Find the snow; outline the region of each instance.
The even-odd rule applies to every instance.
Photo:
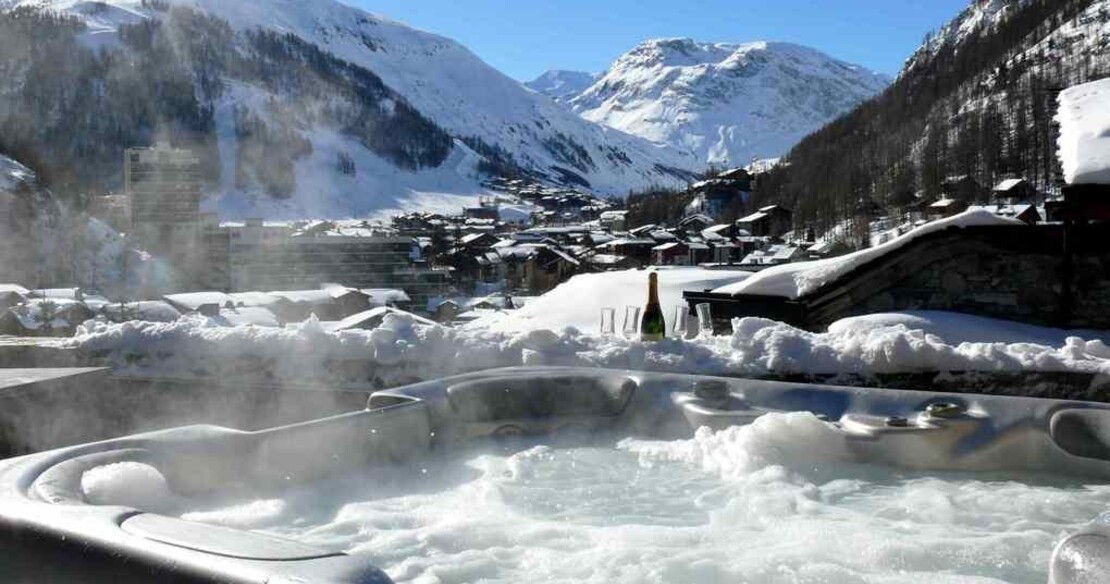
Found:
[[[194,311],[203,306],[210,305],[216,305],[220,307],[229,306],[234,306],[236,303],[233,297],[225,293],[212,291],[214,292],[201,292],[172,294],[164,296],[165,300],[178,307]]]
[[[367,149],[356,139],[325,127],[309,127],[301,135],[312,142],[312,152],[296,163],[296,192],[289,199],[276,199],[265,194],[257,184],[238,185],[236,179],[238,148],[233,113],[236,107],[249,108],[268,122],[270,117],[266,103],[270,95],[260,88],[237,82],[228,84],[228,90],[216,106],[216,131],[221,163],[221,185],[214,194],[203,201],[204,210],[218,212],[223,219],[261,218],[288,220],[311,218],[330,219],[368,218],[385,219],[402,212],[421,211],[436,213],[456,213],[464,207],[476,205],[480,197],[492,193],[481,185],[482,178],[478,171],[479,156],[458,140],[445,162],[436,168],[411,171],[401,169]],[[350,156],[356,167],[354,176],[335,172],[335,162],[341,153]]]
[[[552,70],[546,72],[534,80],[525,84],[525,86],[549,97],[558,103],[567,103],[582,93],[597,81],[599,75],[582,72],[559,70]]]
[[[742,44],[702,43],[687,39],[649,40],[618,59],[596,83],[570,102],[572,109],[587,119],[691,153],[702,163],[744,165],[756,160],[781,156],[807,135],[886,88],[890,79],[805,47],[785,43],[755,42]]]
[[[93,468],[83,474],[81,480],[82,491],[89,504],[104,506],[122,506],[153,511],[168,509],[177,498],[170,489],[166,478],[155,468],[146,464],[134,462],[122,462]]]
[[[1057,118],[1060,124],[1059,155],[1063,165],[1066,181],[1071,184],[1110,184],[1110,80],[1106,79],[1070,88],[1061,93],[1059,98],[1060,106]]]
[[[1020,221],[1010,218],[1000,217],[984,210],[970,210],[961,214],[926,224],[882,245],[839,257],[815,261],[791,263],[767,269],[751,277],[716,289],[714,293],[736,295],[754,295],[773,296],[797,299],[818,289],[857,268],[896,250],[920,237],[952,228],[999,225],[1025,225]]]
[[[219,375],[224,370],[265,364],[267,374],[283,380],[348,381],[335,362],[349,361],[365,364],[382,383],[395,384],[499,367],[530,365],[562,365],[752,377],[800,375],[863,376],[925,372],[971,372],[994,373],[1062,372],[1110,375],[1110,348],[1105,341],[1106,334],[1040,329],[954,314],[924,313],[879,316],[836,323],[825,333],[809,332],[759,317],[734,320],[733,334],[690,340],[669,339],[654,344],[620,336],[622,304],[644,305],[645,273],[630,272],[609,285],[579,283],[539,298],[496,322],[453,328],[433,326],[403,314],[389,314],[377,329],[330,332],[314,318],[287,328],[227,327],[194,314],[170,323],[128,323],[86,322],[67,344],[101,356],[119,372],[155,376]],[[602,304],[618,308],[618,335],[604,339],[596,334]],[[616,294],[616,297],[573,294],[575,290]],[[664,307],[675,300],[664,288]]]
[[[30,183],[35,181],[35,173],[25,166],[9,158],[0,155],[0,191],[9,191],[15,189],[18,185]]]
[[[577,276],[522,308],[495,322],[480,320],[471,325],[478,328],[490,327],[495,332],[520,332],[539,329],[560,330],[568,326],[589,332],[598,332],[602,307],[614,307],[618,313],[618,320],[623,317],[625,306],[643,306],[647,299],[648,271],[628,270]],[[683,290],[706,290],[748,276],[749,272],[707,270],[699,268],[655,268],[655,272],[659,274],[660,302],[669,323],[674,317],[674,306],[686,306],[682,296]]]

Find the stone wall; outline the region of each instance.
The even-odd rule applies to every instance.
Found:
[[[924,236],[868,263],[798,300],[756,296],[728,296],[698,293],[684,294],[690,303],[708,302],[713,305],[715,326],[726,332],[733,317],[756,316],[771,318],[811,330],[824,330],[829,324],[846,317],[890,311],[933,310],[959,312],[1045,326],[1110,329],[1110,224],[1097,224],[1066,231],[1063,225],[1019,226],[993,226],[954,228]],[[1065,247],[1066,240],[1074,252],[1070,272],[1070,292]]]

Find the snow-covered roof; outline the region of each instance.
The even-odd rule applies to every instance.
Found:
[[[997,185],[993,190],[996,192],[1006,192],[1010,191],[1025,182],[1024,179],[1006,179]]]
[[[597,265],[616,265],[628,260],[627,256],[612,254],[596,254],[590,258],[590,262]]]
[[[232,299],[236,306],[242,305],[249,307],[265,307],[274,305],[281,301],[279,297],[263,292],[240,292],[228,294]]]
[[[233,327],[249,325],[267,327],[279,327],[280,323],[274,313],[267,309],[262,307],[239,307],[235,308],[224,308],[220,310],[219,317],[214,318],[213,321]]]
[[[1066,181],[1071,184],[1110,184],[1110,78],[1069,88],[1060,94],[1057,120],[1060,124],[1059,153]]]
[[[760,211],[737,220],[737,223],[752,223],[758,221],[767,217],[768,215],[766,212]]]
[[[81,300],[83,295],[80,288],[49,288],[47,289],[37,288],[30,291],[30,296],[36,298],[44,298],[64,300]]]
[[[931,204],[929,208],[947,208],[957,204],[957,200],[945,198],[937,201]]]
[[[195,311],[203,306],[210,305],[227,306],[230,302],[231,306],[235,304],[235,299],[231,296],[225,293],[211,291],[213,292],[202,292],[171,294],[162,297],[168,302],[177,307],[183,308],[189,311]]]
[[[113,320],[120,320],[124,319],[151,322],[174,322],[181,316],[180,312],[166,302],[160,301],[140,301],[136,302],[118,303],[109,303],[99,309]]]
[[[329,290],[323,289],[318,290],[271,291],[267,294],[295,303],[322,304],[328,304],[335,299]]]
[[[16,284],[0,284],[0,293],[5,293],[12,292],[21,295],[25,297],[30,295],[30,291],[26,288],[20,285]]]
[[[370,309],[350,316],[340,321],[328,324],[325,328],[331,332],[335,332],[354,329],[375,328],[390,314],[402,316],[413,320],[415,325],[426,326],[437,326],[435,322],[423,317],[391,307],[382,306]]]
[[[361,289],[363,293],[369,295],[373,304],[388,304],[407,303],[412,301],[411,297],[403,290],[395,289],[376,288],[372,289]]]
[[[1024,225],[1019,220],[997,216],[982,210],[970,210],[949,218],[929,223],[882,245],[839,257],[816,261],[792,263],[768,269],[750,278],[713,290],[717,294],[777,296],[794,299],[814,291],[860,266],[892,252],[925,235],[955,227],[1003,225]]]
[[[661,244],[651,249],[654,251],[667,251],[678,247],[684,244],[680,242],[669,242],[671,243]]]

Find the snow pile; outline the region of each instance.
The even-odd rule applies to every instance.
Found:
[[[1063,165],[1066,181],[1071,184],[1110,184],[1110,78],[1070,88],[1061,93],[1059,98],[1060,106],[1057,118],[1061,127],[1059,142],[1059,155]]]
[[[582,275],[577,276],[522,308],[498,320],[484,319],[471,324],[476,328],[487,328],[499,332],[517,332],[540,329],[561,330],[566,327],[575,327],[582,332],[599,333],[601,311],[603,307],[615,308],[617,315],[617,327],[621,326],[626,306],[643,306],[647,301],[648,271],[629,270],[625,271]],[[738,271],[720,271],[697,268],[654,268],[660,280],[660,301],[669,324],[674,317],[676,307],[686,305],[681,292],[707,290],[748,277],[751,273]]]
[[[770,268],[742,281],[713,290],[717,294],[774,296],[796,299],[813,292],[867,263],[873,261],[906,245],[919,237],[949,229],[976,226],[1009,225],[1025,225],[1016,219],[1000,217],[984,210],[970,210],[961,214],[924,225],[900,237],[879,246],[839,257],[816,261],[787,264]]]
[[[82,490],[87,501],[92,505],[123,506],[153,511],[166,509],[173,506],[176,496],[172,493],[164,476],[155,468],[146,464],[134,462],[122,462],[94,468],[84,473],[81,482]]]
[[[1067,332],[1031,327],[1006,343],[993,340],[1006,335],[1006,323],[931,312],[927,317],[948,327],[949,339],[913,326],[915,315],[855,319],[834,325],[829,333],[811,333],[768,319],[748,318],[733,321],[734,334],[692,341],[669,340],[647,344],[631,338],[587,336],[577,329],[496,331],[428,326],[404,315],[389,315],[375,330],[330,332],[315,320],[284,329],[245,327],[226,328],[199,316],[187,316],[173,323],[110,323],[91,321],[80,328],[71,345],[108,359],[122,373],[179,377],[264,373],[272,378],[289,381],[363,381],[369,378],[390,385],[500,367],[528,365],[578,366],[752,377],[794,375],[872,376],[878,374],[930,372],[984,372],[989,373],[1066,372],[1110,374],[1110,348],[1101,338],[1070,336]],[[357,363],[370,369],[354,373],[335,364],[343,362]],[[974,342],[973,330],[983,326],[997,337],[986,334]],[[1052,334],[1063,341],[1052,344]]]

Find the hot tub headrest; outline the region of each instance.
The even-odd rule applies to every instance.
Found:
[[[1065,409],[1054,414],[1050,422],[1050,433],[1053,440],[1061,449],[1075,456],[1110,461],[1110,411],[1091,409]]]
[[[554,375],[533,377],[502,377],[464,382],[450,386],[447,390],[448,401],[453,412],[462,420],[474,422],[559,417],[610,417],[619,415],[628,403],[637,387],[635,380],[623,375]]]

